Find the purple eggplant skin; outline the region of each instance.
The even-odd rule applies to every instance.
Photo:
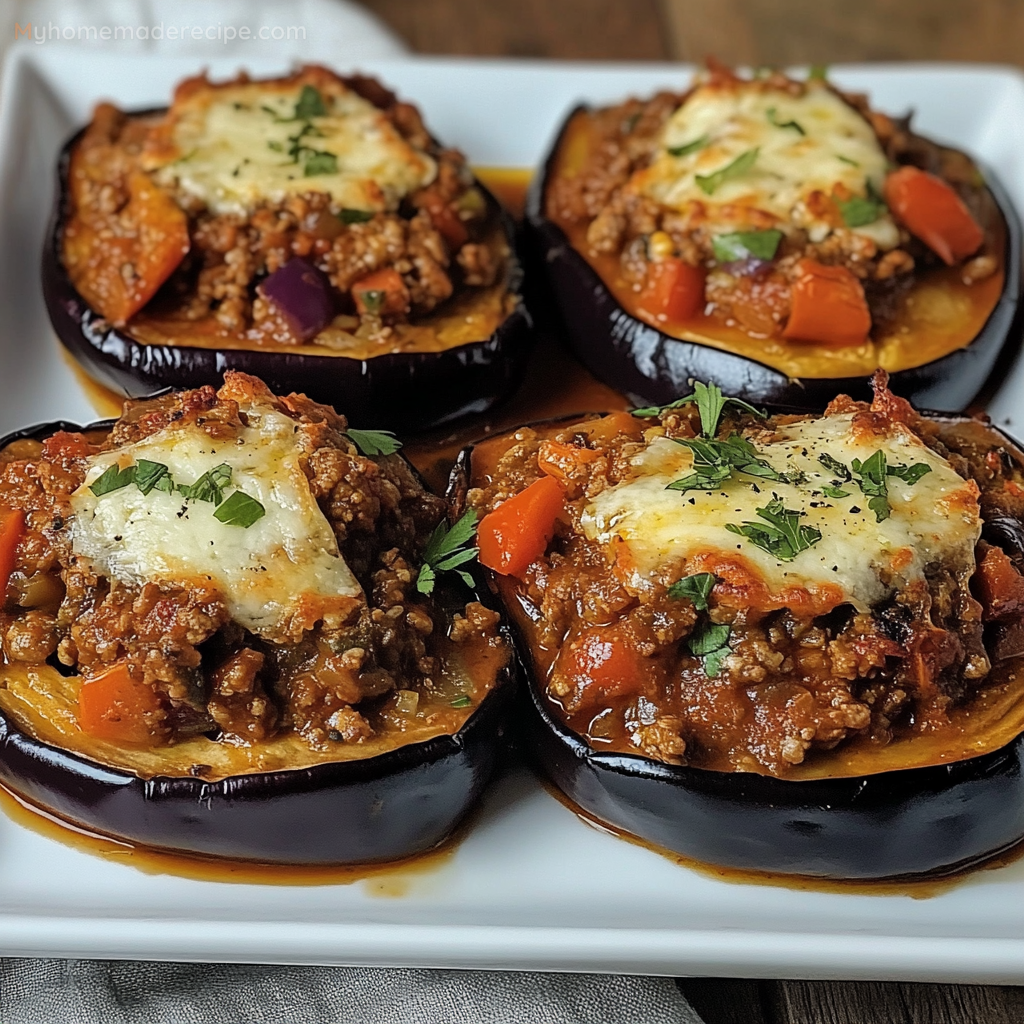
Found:
[[[491,337],[437,352],[390,353],[367,359],[241,349],[142,344],[124,330],[113,327],[92,309],[72,284],[61,260],[63,228],[68,207],[68,172],[71,152],[84,132],[84,128],[69,139],[59,154],[55,199],[42,253],[41,273],[44,299],[54,330],[64,346],[96,381],[131,398],[148,397],[168,387],[190,389],[206,385],[219,386],[226,370],[238,370],[260,377],[276,393],[301,392],[320,402],[344,409],[352,424],[406,431],[426,430],[470,414],[482,413],[511,393],[522,379],[533,338],[533,320],[522,295],[523,275],[520,260],[520,236],[505,210],[499,212],[512,253],[507,290],[516,298],[512,309]],[[500,209],[492,195],[477,182],[491,207]]]
[[[533,181],[527,200],[525,227],[534,265],[545,268],[549,297],[571,351],[596,377],[625,394],[638,405],[664,404],[689,392],[691,380],[713,380],[726,393],[755,403],[766,402],[806,409],[821,408],[839,393],[870,401],[869,377],[791,378],[762,362],[705,345],[669,336],[626,312],[583,255],[573,248],[564,232],[544,215],[544,198],[561,138],[576,112],[584,108],[578,107],[566,118],[540,174]],[[921,366],[891,373],[889,387],[919,407],[958,413],[967,407],[994,373],[998,361],[1015,353],[1024,334],[1024,310],[1021,301],[1022,271],[1022,227],[1010,197],[995,175],[985,170],[985,181],[1006,223],[1005,282],[1003,291],[979,334],[968,346]]]
[[[517,708],[517,734],[525,753],[567,798],[591,817],[655,847],[697,861],[738,870],[842,880],[936,877],[958,872],[1002,852],[1024,839],[1024,733],[994,752],[957,762],[846,778],[793,781],[747,772],[725,772],[663,763],[643,756],[599,751],[559,719],[544,693],[544,680],[536,673],[528,642],[512,622],[512,631],[524,677]],[[452,471],[448,494],[457,507],[472,482],[472,448],[462,450]],[[1024,453],[1006,434],[1006,449],[1024,463]],[[1018,554],[1019,527],[1005,546],[1011,555]],[[993,543],[1006,532],[1005,528],[990,535]],[[948,424],[954,417],[937,417]]]
[[[406,745],[370,758],[321,764],[301,769],[239,775],[212,782],[182,777],[142,778],[30,737],[0,710],[0,784],[33,805],[91,832],[168,852],[271,864],[338,865],[397,860],[430,850],[450,836],[476,802],[505,748],[507,723],[518,684],[518,665],[514,654],[489,693],[457,733]],[[110,427],[110,420],[84,426],[58,421],[12,433],[0,440],[0,449],[19,438],[41,439],[59,430],[75,431]],[[474,597],[487,605],[493,604],[485,586],[476,587]]]

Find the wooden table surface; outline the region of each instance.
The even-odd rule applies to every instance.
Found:
[[[601,60],[701,60],[710,53],[727,63],[776,66],[880,60],[956,60],[1024,64],[1024,0],[743,0],[362,0],[417,51],[429,53]],[[773,981],[738,979],[682,979],[679,986],[707,1024],[1021,1024],[1024,1020],[1024,988],[902,983]]]

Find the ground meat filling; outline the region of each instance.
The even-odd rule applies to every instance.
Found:
[[[275,306],[256,291],[260,282],[296,256],[310,261],[327,275],[339,310],[334,326],[367,341],[390,338],[394,325],[421,319],[461,289],[494,286],[504,272],[505,248],[495,243],[496,215],[477,186],[461,152],[440,147],[428,133],[416,108],[399,100],[371,78],[343,79],[347,87],[379,105],[401,136],[436,161],[436,179],[405,198],[397,210],[352,218],[353,211],[335,208],[328,193],[316,191],[316,177],[311,177],[309,191],[262,203],[247,213],[215,213],[185,190],[160,188],[187,217],[188,250],[146,311],[213,325],[215,332],[255,343],[300,344],[305,341]],[[128,115],[109,104],[99,105],[72,158],[65,261],[77,286],[87,295],[103,291],[80,280],[96,273],[97,265],[116,260],[116,251],[102,252],[102,239],[132,239],[145,229],[132,196],[132,181],[138,177],[149,135],[160,128],[160,117]],[[371,305],[360,301],[353,287],[368,278],[378,290],[382,271],[395,274]],[[75,240],[95,235],[97,256],[79,254]],[[128,249],[119,270],[128,281],[140,273]]]
[[[800,276],[802,259],[850,271],[862,286],[876,331],[892,324],[898,304],[914,281],[915,272],[943,265],[935,253],[901,226],[897,246],[883,246],[836,220],[835,198],[815,190],[800,215],[812,221],[833,220],[832,230],[822,239],[813,231],[789,224],[771,260],[748,257],[724,262],[715,249],[715,232],[702,202],[691,202],[684,208],[665,207],[634,186],[634,175],[648,168],[660,152],[665,123],[689,99],[691,92],[663,92],[646,101],[635,99],[589,112],[586,124],[591,143],[579,169],[550,179],[546,199],[546,212],[555,222],[585,231],[585,247],[591,254],[617,257],[622,279],[640,294],[655,278],[659,263],[672,257],[706,273],[703,310],[760,337],[778,336],[791,316],[791,289]],[[965,155],[943,148],[909,130],[909,119],[897,120],[870,109],[866,97],[834,91],[869,122],[891,167],[911,164],[939,177],[954,188],[978,222],[985,225],[990,216],[979,171]],[[807,85],[776,72],[743,82],[742,87],[774,94],[804,95]],[[999,258],[985,249],[961,265],[963,280],[974,284],[998,270]],[[713,64],[701,80],[711,85],[741,82],[731,71]],[[744,230],[754,232],[778,227],[771,215],[755,210]]]
[[[834,410],[905,423],[931,448],[980,489],[985,538],[977,546],[974,565],[926,564],[922,581],[896,591],[866,612],[844,603],[821,615],[808,608],[746,606],[711,594],[706,613],[660,584],[638,589],[625,584],[603,548],[587,537],[580,524],[585,504],[630,474],[630,461],[654,435],[692,440],[702,426],[694,405],[665,411],[655,420],[616,414],[551,430],[521,429],[493,450],[467,501],[484,516],[549,474],[563,483],[565,503],[545,552],[520,573],[498,576],[500,586],[528,639],[536,669],[557,714],[598,748],[638,752],[661,761],[730,770],[756,770],[784,776],[789,768],[860,736],[885,745],[903,730],[936,730],[948,722],[948,712],[977,691],[998,661],[1024,653],[1024,582],[1019,523],[1024,512],[1024,470],[983,423],[939,424],[919,417],[906,403],[881,390],[873,406],[840,400]],[[696,629],[728,625],[729,643],[714,671],[691,648]],[[772,426],[727,410],[717,436]]]
[[[427,540],[446,514],[444,501],[426,492],[400,456],[364,457],[346,435],[346,419],[300,395],[275,400],[254,378],[234,375],[220,392],[208,387],[147,401],[131,402],[112,430],[89,434],[60,432],[42,442],[19,440],[0,453],[0,512],[24,512],[26,527],[17,545],[0,621],[0,652],[4,663],[55,664],[90,681],[121,664],[153,694],[145,714],[148,743],[171,743],[200,733],[238,743],[256,743],[292,729],[316,749],[334,742],[357,742],[375,733],[367,714],[397,690],[429,693],[445,671],[452,644],[497,642],[497,617],[474,601],[454,618],[414,585]],[[279,635],[255,635],[234,621],[224,595],[213,583],[132,585],[97,574],[88,560],[72,552],[70,495],[85,482],[88,457],[147,438],[161,430],[197,425],[212,438],[230,437],[245,421],[238,403],[256,392],[292,418],[309,486],[365,596],[345,622],[329,625],[314,617],[291,616]]]

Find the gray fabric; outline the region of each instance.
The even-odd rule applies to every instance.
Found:
[[[246,1024],[502,1024],[702,1024],[670,978],[513,972],[301,967],[102,961],[0,960],[0,1022],[8,1024]]]

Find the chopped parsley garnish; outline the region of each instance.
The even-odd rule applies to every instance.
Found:
[[[362,430],[350,428],[345,434],[356,446],[363,455],[370,456],[391,455],[398,451],[403,445],[392,432],[380,430]]]
[[[224,501],[223,490],[231,481],[232,470],[228,464],[223,463],[206,472],[191,485],[177,485],[177,491],[183,495],[186,500],[210,502],[219,505]]]
[[[770,123],[774,126],[781,129],[791,129],[797,131],[801,136],[805,136],[806,132],[802,126],[794,120],[782,122],[778,120],[776,107],[772,107],[767,109],[767,117]]]
[[[705,572],[695,574],[682,578],[668,587],[668,596],[674,599],[685,598],[689,599],[697,611],[708,611],[708,598],[717,580],[713,574]]]
[[[469,706],[473,703],[471,699],[467,694],[462,694],[450,701],[450,706],[454,708],[464,708]]]
[[[785,477],[757,455],[757,451],[751,443],[736,433],[724,440],[704,438],[692,439],[673,439],[679,444],[690,449],[693,454],[693,473],[667,485],[667,489],[685,491],[693,489],[706,490],[715,490],[736,471],[749,475],[777,481],[786,481]]]
[[[443,519],[433,531],[423,552],[423,562],[417,575],[416,588],[419,593],[428,594],[433,592],[437,574],[441,572],[454,571],[468,587],[473,585],[472,575],[458,567],[474,559],[478,553],[477,546],[467,547],[475,536],[477,517],[475,510],[470,509],[455,523],[449,527]]]
[[[135,481],[136,473],[136,466],[132,465],[122,469],[115,463],[110,466],[90,485],[90,489],[94,495],[98,497],[126,487]]]
[[[852,459],[851,466],[853,473],[859,477],[858,483],[863,494],[868,498],[868,508],[876,515],[876,522],[881,522],[889,518],[890,510],[887,494],[887,469],[885,452],[879,449],[866,460]]]
[[[304,166],[304,176],[311,176],[337,173],[338,169],[337,157],[332,153],[324,151],[310,151],[310,155],[306,159]]]
[[[705,676],[712,678],[718,675],[725,657],[730,653],[729,642],[731,630],[729,625],[715,623],[706,620],[699,622],[687,639],[687,647],[693,655],[702,659]]]
[[[216,508],[213,514],[216,519],[225,524],[247,528],[251,526],[266,514],[266,509],[259,501],[240,490],[236,490]]]
[[[783,236],[781,231],[774,229],[730,233],[716,236],[713,240],[714,255],[719,262],[726,263],[744,259],[749,256],[765,260],[773,260]]]
[[[307,120],[313,117],[326,116],[327,110],[320,92],[314,87],[308,84],[303,86],[294,109],[294,120]]]
[[[136,464],[121,469],[114,463],[90,486],[90,490],[98,497],[134,483],[143,496],[155,490],[170,494],[179,493],[188,501],[209,502],[215,504],[214,517],[225,524],[247,528],[266,514],[266,509],[259,501],[240,490],[236,490],[225,500],[223,491],[231,483],[232,469],[225,463],[217,466],[203,474],[191,485],[175,483],[168,467],[164,464],[140,458]]]
[[[759,147],[744,152],[724,167],[709,175],[696,175],[695,180],[697,184],[705,194],[711,195],[726,181],[746,174],[753,166],[757,159],[759,152]]]
[[[875,190],[869,178],[866,183],[867,193],[865,197],[856,196],[847,200],[836,200],[836,204],[847,227],[853,228],[860,227],[873,223],[885,214],[887,210],[886,204]]]
[[[755,509],[756,514],[762,519],[762,523],[747,522],[740,525],[726,524],[726,529],[733,533],[746,537],[750,542],[782,561],[791,561],[800,553],[820,541],[822,535],[818,529],[799,523],[806,513],[786,508],[780,499],[773,497],[766,507]]]
[[[343,224],[365,223],[372,219],[374,215],[373,211],[362,210],[350,208],[342,208],[338,215]]]
[[[887,475],[897,477],[912,486],[918,482],[923,476],[932,471],[932,467],[925,463],[918,463],[910,465],[902,465],[898,464],[887,467]]]
[[[827,453],[821,453],[818,457],[818,461],[843,481],[849,481],[851,478],[851,472],[844,464]]]
[[[834,485],[827,485],[822,487],[822,492],[826,497],[835,498],[841,498],[849,496],[851,492],[843,490],[839,487]]]
[[[862,165],[857,161],[852,159],[841,154],[837,154],[836,157],[838,160],[848,165],[859,168]]]
[[[167,466],[163,464],[143,459],[139,459],[136,465],[136,470],[134,482],[140,491],[145,495],[149,494],[153,489],[158,488],[169,493],[173,491],[174,485]]]
[[[667,152],[674,157],[681,157],[689,155],[698,151],[706,147],[711,139],[706,133],[688,143],[673,147],[667,147]]]
[[[632,410],[632,416],[643,418],[658,416],[661,412],[696,403],[700,416],[702,437],[712,438],[717,431],[721,413],[727,404],[735,405],[760,418],[765,418],[766,413],[740,399],[724,396],[720,388],[713,383],[705,384],[694,381],[694,390],[692,394],[661,406],[642,407]]]

